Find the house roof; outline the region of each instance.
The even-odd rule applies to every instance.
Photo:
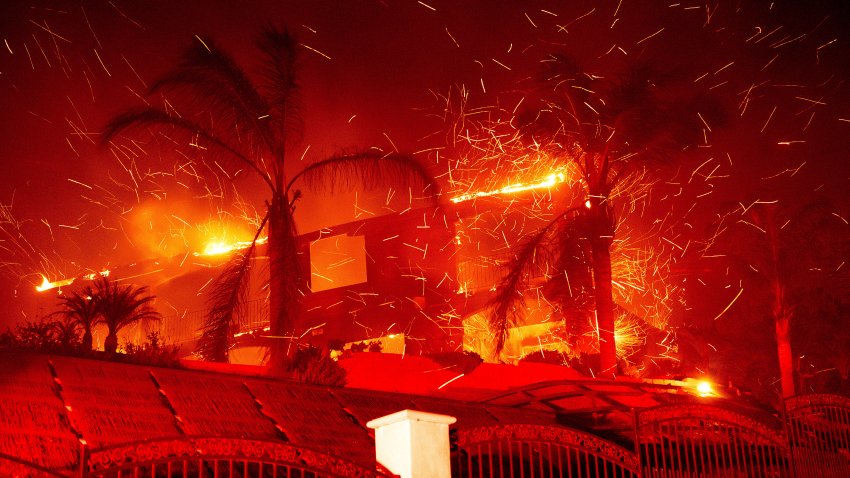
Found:
[[[82,445],[92,451],[125,443],[171,437],[210,436],[275,441],[321,451],[333,450],[335,456],[368,467],[375,467],[374,432],[366,427],[368,421],[406,409],[456,416],[458,429],[504,424],[569,425],[628,445],[634,408],[644,408],[680,400],[694,400],[677,382],[653,383],[633,380],[599,381],[578,378],[568,368],[533,364],[518,366],[483,364],[463,373],[424,357],[406,357],[365,353],[343,362],[349,373],[349,387],[342,388],[312,385],[248,375],[245,368],[222,368],[243,374],[161,368],[41,354],[3,353],[0,358],[0,453],[55,470],[71,470],[77,466]]]

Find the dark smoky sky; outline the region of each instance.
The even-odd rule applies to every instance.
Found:
[[[806,194],[828,194],[846,211],[850,109],[847,90],[850,16],[845,1],[721,2],[433,0],[236,1],[6,0],[0,7],[0,200],[18,224],[4,223],[8,233],[0,245],[8,295],[17,287],[30,287],[45,272],[58,276],[156,256],[195,246],[189,230],[231,207],[232,194],[223,200],[202,199],[208,190],[231,187],[218,171],[198,172],[205,180],[188,186],[176,184],[178,165],[188,161],[170,149],[147,144],[133,153],[136,164],[98,145],[98,133],[111,116],[127,108],[142,105],[146,87],[178,60],[180,53],[198,38],[216,42],[250,68],[255,65],[254,39],[265,24],[287,26],[300,40],[306,136],[294,153],[310,161],[353,146],[416,151],[445,145],[439,97],[459,85],[470,89],[470,104],[511,106],[538,82],[541,60],[549,52],[566,51],[604,74],[613,65],[644,57],[690,79],[696,88],[709,85],[729,111],[726,125],[715,125],[698,162],[682,164],[675,183],[698,183],[707,170],[693,171],[706,158],[720,179],[702,183],[682,195],[682,204],[661,204],[683,219],[699,199],[698,213],[707,221],[717,204],[773,196],[796,200]],[[300,206],[300,228],[305,231],[355,218],[354,197],[307,197]],[[236,188],[248,203],[261,208],[263,197],[249,180],[236,179]],[[358,197],[358,205],[379,210],[386,191]],[[146,100],[158,105],[164,100],[157,95]],[[799,174],[778,174],[801,166]],[[180,239],[162,239],[171,232]]]

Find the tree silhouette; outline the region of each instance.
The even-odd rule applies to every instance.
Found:
[[[64,318],[64,320],[57,320],[49,322],[50,331],[58,345],[62,349],[67,350],[78,345],[80,338],[78,334],[80,327],[81,329],[80,323],[75,320],[68,318]]]
[[[66,292],[59,296],[59,308],[61,309],[50,315],[61,315],[68,321],[75,324],[83,330],[83,334],[81,344],[82,350],[89,351],[92,347],[92,328],[99,323],[102,319],[98,312],[94,298],[95,294],[91,286],[87,286],[80,291]]]
[[[151,306],[156,297],[148,294],[148,287],[139,287],[131,285],[122,286],[115,280],[109,280],[106,276],[102,276],[97,279],[93,298],[94,306],[101,318],[103,323],[107,328],[107,336],[104,342],[104,351],[115,354],[118,344],[118,332],[125,327],[143,320],[159,320],[162,316]]]
[[[265,226],[268,234],[270,336],[274,338],[271,348],[270,367],[281,371],[287,348],[283,338],[293,336],[293,320],[299,315],[301,297],[307,290],[307,276],[299,264],[296,240],[295,203],[302,193],[293,186],[300,183],[317,190],[361,185],[369,189],[385,181],[404,184],[415,182],[434,187],[433,180],[424,167],[412,157],[399,154],[387,154],[374,150],[339,155],[316,162],[291,175],[291,149],[301,138],[303,128],[297,56],[298,43],[288,31],[269,27],[261,35],[258,44],[262,59],[261,82],[255,84],[233,58],[211,41],[205,41],[188,49],[179,65],[151,86],[150,93],[165,92],[176,93],[177,99],[188,100],[188,108],[197,115],[181,116],[170,110],[152,107],[127,112],[115,118],[106,127],[103,139],[106,143],[128,128],[151,127],[178,134],[207,150],[202,160],[212,163],[216,157],[227,158],[239,167],[248,169],[267,186],[269,196],[264,217],[255,238]],[[245,253],[235,255],[223,274],[219,276],[211,294],[211,314],[207,317],[199,350],[208,360],[225,360],[230,328],[240,309],[255,249],[252,245]]]
[[[591,295],[598,334],[601,371],[606,374],[615,373],[617,366],[615,335],[615,306],[613,300],[611,250],[618,223],[617,200],[623,200],[635,178],[646,172],[648,167],[671,159],[696,142],[703,127],[699,114],[710,121],[721,119],[715,102],[706,95],[685,93],[664,84],[668,77],[657,72],[646,63],[629,64],[620,75],[604,77],[583,70],[575,60],[563,55],[551,55],[545,62],[544,89],[539,96],[543,106],[530,109],[519,115],[519,125],[529,144],[546,149],[550,156],[560,158],[561,163],[578,168],[584,192],[583,205],[567,204],[549,224],[526,238],[509,265],[509,272],[499,287],[490,324],[496,338],[495,344],[497,351],[503,347],[509,326],[520,320],[518,303],[522,298],[518,292],[531,269],[545,262],[563,269],[576,259],[588,261],[592,275],[586,287]],[[564,311],[573,308],[579,294],[562,294]],[[564,269],[552,275],[569,275],[572,271]]]
[[[742,293],[748,295],[743,300],[759,305],[773,321],[783,398],[793,396],[797,391],[794,378],[795,362],[792,350],[792,322],[800,306],[812,306],[807,303],[811,297],[822,296],[822,289],[836,291],[840,296],[849,284],[843,266],[848,257],[848,225],[834,214],[830,205],[824,202],[815,202],[782,206],[776,201],[756,201],[747,205],[740,204],[731,212],[722,216],[717,223],[716,232],[706,249],[707,253],[725,255],[743,279]]]

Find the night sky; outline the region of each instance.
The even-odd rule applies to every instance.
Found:
[[[42,272],[54,278],[198,248],[205,223],[234,213],[229,200],[203,198],[204,184],[176,185],[175,164],[186,161],[167,148],[148,147],[131,168],[98,143],[98,132],[111,117],[127,108],[142,105],[146,87],[178,60],[180,53],[198,38],[215,41],[251,69],[256,35],[267,23],[289,27],[303,45],[301,71],[306,129],[301,151],[310,162],[353,146],[413,152],[445,146],[440,96],[461,85],[469,89],[472,106],[500,105],[509,109],[538,84],[541,59],[551,52],[568,52],[603,76],[629,59],[647,59],[715,94],[726,110],[726,120],[714,126],[694,155],[665,169],[653,215],[675,223],[684,238],[698,238],[725,204],[765,199],[791,201],[822,195],[832,201],[838,215],[849,217],[850,95],[848,91],[848,8],[843,1],[786,2],[510,1],[367,0],[347,1],[28,1],[10,0],[0,6],[0,204],[4,204],[6,236],[0,246],[4,299],[39,282]],[[353,194],[339,198],[307,197],[299,206],[302,232],[357,218]],[[249,181],[235,180],[236,189],[246,202],[260,208],[263,199]],[[379,209],[385,190],[358,196],[359,206]],[[203,181],[218,185],[223,177],[207,170]]]

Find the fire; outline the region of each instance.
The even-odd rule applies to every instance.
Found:
[[[503,194],[511,194],[531,190],[549,188],[566,181],[566,177],[563,172],[559,172],[550,174],[543,179],[537,182],[529,184],[519,183],[509,185],[499,189],[488,191],[480,191],[456,196],[450,199],[454,203],[458,203],[481,197],[486,197]]]
[[[228,253],[234,249],[235,246],[224,243],[220,241],[214,241],[207,244],[204,250],[201,254],[206,255],[216,255]]]
[[[699,397],[704,398],[712,398],[721,397],[724,395],[716,388],[716,384],[705,378],[686,378],[682,383],[686,391]]]
[[[245,249],[251,246],[251,241],[240,241],[228,243],[219,239],[213,239],[206,244],[202,252],[198,252],[192,253],[196,256],[206,256],[225,255],[237,250]],[[263,244],[267,242],[268,238],[266,237],[257,238],[256,244]]]
[[[36,291],[41,292],[52,289],[72,284],[76,278],[64,279],[52,282],[48,280],[46,276],[42,275],[42,284],[35,286]]]
[[[700,396],[704,397],[714,394],[712,384],[706,381],[702,381],[697,384],[696,389]]]
[[[42,274],[42,284],[35,286],[36,291],[41,292],[69,285],[75,282],[78,277],[73,277],[50,282],[46,276]],[[110,274],[110,270],[104,270],[100,272],[95,272],[83,275],[81,279],[93,281],[99,276],[107,277]]]

